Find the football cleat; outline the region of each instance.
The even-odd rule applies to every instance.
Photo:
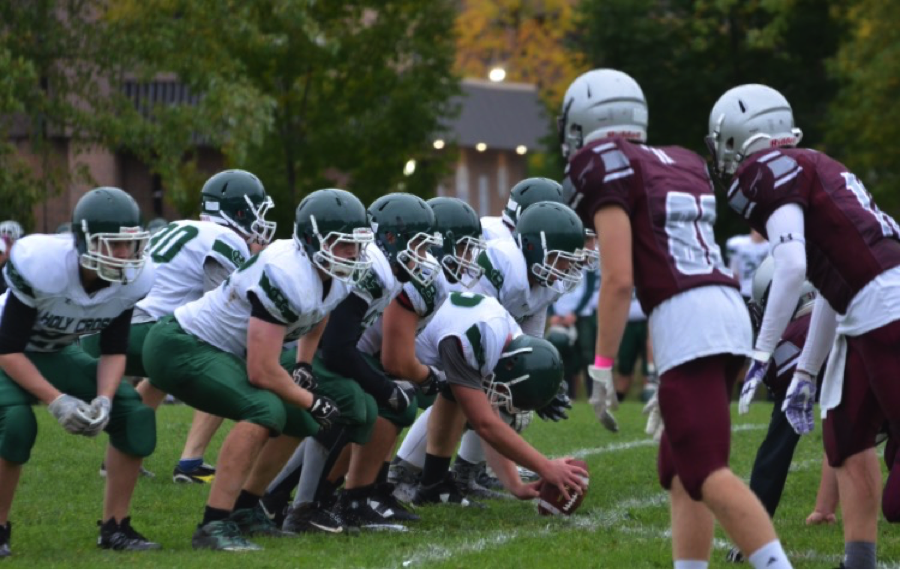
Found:
[[[419,481],[421,470],[416,471],[412,466],[403,460],[400,460],[396,463],[391,463],[388,475],[388,482],[394,485],[393,495],[398,500],[405,503],[412,503]]]
[[[735,546],[730,549],[726,555],[726,562],[738,564],[743,563],[745,560],[743,555],[739,548]]]
[[[140,468],[140,476],[147,478],[155,478],[155,473],[145,469],[142,464]],[[100,477],[105,478],[107,477],[107,471],[105,466],[105,462],[102,462],[98,473]]]
[[[278,493],[267,493],[259,500],[259,505],[267,517],[279,526],[283,525],[290,507],[290,494],[285,495]]]
[[[480,499],[513,499],[510,495],[496,491],[479,483],[478,478],[483,474],[488,477],[484,462],[477,463],[473,463],[457,458],[452,467],[451,471],[459,489],[465,496]]]
[[[130,517],[126,517],[118,524],[113,517],[105,522],[99,521],[97,523],[100,528],[100,535],[97,543],[98,547],[104,549],[124,551],[134,551],[157,550],[161,548],[160,544],[150,541],[130,526]]]
[[[188,471],[184,470],[176,465],[173,474],[173,482],[178,483],[186,483],[209,484],[212,482],[215,476],[215,467],[206,463],[203,463],[195,469]]]
[[[522,481],[527,482],[533,482],[539,480],[540,476],[535,472],[526,468],[521,466],[517,466],[517,470]],[[490,479],[496,480],[495,476]],[[485,470],[485,475],[489,476]],[[479,482],[483,482],[480,479]]]
[[[383,483],[376,483],[373,491],[368,500],[371,507],[377,511],[380,510],[391,513],[385,517],[390,520],[399,521],[416,521],[421,520],[419,516],[410,511],[408,507],[402,504],[394,495],[395,487],[392,483],[387,482]]]
[[[207,549],[225,551],[255,551],[262,550],[262,548],[243,537],[236,523],[230,520],[226,519],[209,522],[197,528],[192,538],[192,548],[197,549]]]
[[[419,485],[413,503],[414,505],[443,504],[455,504],[463,507],[484,508],[488,508],[483,504],[475,501],[471,501],[465,497],[458,487],[452,475],[448,472],[443,480],[429,486]]]
[[[337,515],[343,522],[348,531],[357,530],[404,532],[408,530],[406,526],[391,522],[390,518],[393,513],[389,508],[378,503],[377,508],[373,507],[368,498],[351,492],[343,491],[340,496],[337,505]]]
[[[11,556],[11,550],[10,546],[11,536],[11,522],[8,521],[5,526],[0,526],[0,558]]]
[[[257,536],[280,537],[293,535],[294,533],[284,531],[279,527],[270,519],[259,505],[252,508],[246,508],[233,511],[228,519],[237,525],[242,535],[247,536]]]
[[[322,532],[336,534],[343,532],[343,524],[338,516],[319,502],[309,502],[294,506],[289,506],[282,528],[286,532],[299,533]]]

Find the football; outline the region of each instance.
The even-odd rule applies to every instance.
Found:
[[[558,515],[569,516],[579,508],[583,501],[587,491],[589,480],[586,476],[584,479],[585,493],[574,492],[569,487],[570,497],[567,501],[557,487],[551,484],[544,482],[540,488],[540,496],[538,502],[538,513],[545,516]],[[587,471],[588,468],[586,463],[580,460],[576,460],[572,463],[581,467]]]

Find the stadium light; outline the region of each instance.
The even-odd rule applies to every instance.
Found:
[[[522,155],[526,154],[528,148],[524,145],[518,145],[515,150],[518,155]]]
[[[444,140],[440,139],[436,139],[433,143],[433,147],[438,150],[440,150],[444,148],[445,144]]]
[[[413,158],[407,161],[404,167],[403,172],[405,176],[411,176],[415,172],[416,166],[416,162]]]
[[[495,82],[502,82],[506,76],[506,72],[504,68],[498,66],[494,66],[489,72],[488,76],[490,81]]]
[[[478,152],[483,152],[487,149],[487,145],[482,142],[478,142],[475,147]]]

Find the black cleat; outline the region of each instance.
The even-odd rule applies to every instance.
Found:
[[[5,526],[0,526],[0,558],[11,556],[10,542],[11,538],[11,522],[8,521]]]
[[[384,513],[387,519],[398,522],[405,522],[418,521],[422,518],[412,512],[411,510],[395,497],[395,485],[386,481],[385,483],[376,483],[373,491],[368,500],[371,507],[377,511]]]
[[[735,546],[730,549],[726,555],[726,562],[738,564],[742,563],[745,561],[742,553],[739,548]]]
[[[126,517],[118,525],[113,517],[105,522],[97,521],[100,528],[100,533],[97,544],[99,548],[122,551],[134,551],[157,550],[161,548],[160,544],[150,541],[131,527],[130,521],[130,517]]]
[[[282,527],[284,531],[295,533],[309,533],[322,532],[336,534],[343,532],[343,524],[338,516],[319,502],[311,502],[289,507]]]
[[[206,549],[235,552],[240,551],[255,551],[262,550],[262,548],[243,537],[239,528],[233,521],[227,519],[209,522],[197,528],[192,538],[192,545],[194,549]]]
[[[389,510],[384,508],[375,509],[370,503],[368,496],[361,496],[357,493],[344,491],[340,496],[337,506],[337,515],[343,522],[345,527],[349,532],[354,529],[378,531],[406,532],[408,530],[404,525],[391,522]]]
[[[443,479],[437,483],[427,486],[419,485],[413,503],[414,505],[443,504],[455,504],[463,507],[488,508],[483,504],[475,501],[471,501],[465,497],[458,487],[452,475],[448,472]]]
[[[228,519],[237,525],[242,535],[247,536],[258,536],[281,537],[294,535],[293,533],[284,531],[279,527],[266,515],[261,506],[258,505],[252,508],[246,508],[233,511]]]
[[[182,483],[211,484],[215,476],[215,467],[205,463],[190,471],[183,470],[176,465],[173,474],[173,482],[178,483]]]

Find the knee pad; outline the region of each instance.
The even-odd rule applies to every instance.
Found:
[[[123,453],[138,457],[146,457],[152,454],[156,445],[156,431],[155,412],[150,408],[141,404],[119,418],[115,422],[111,421],[106,430],[109,435],[111,445]]]
[[[31,406],[25,405],[17,405],[0,408],[0,457],[12,463],[23,464],[29,460],[30,454],[37,437],[37,422]]]
[[[378,416],[378,406],[373,397],[367,393],[364,393],[362,401],[365,412],[364,415],[364,421],[356,425],[348,425],[348,436],[350,441],[362,445],[368,443],[372,436],[374,431],[374,427]]]

